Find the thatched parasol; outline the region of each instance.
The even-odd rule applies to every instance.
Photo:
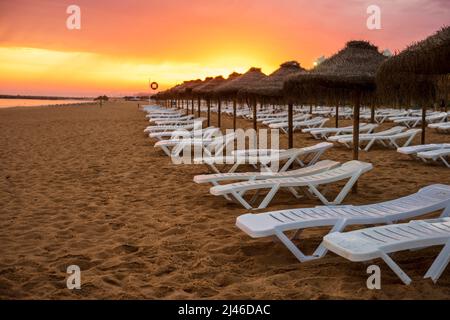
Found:
[[[450,80],[450,27],[448,26],[443,28],[431,36],[408,47],[403,51],[382,64],[379,69],[376,77],[378,94],[381,100],[386,103],[408,105],[422,105],[422,143],[425,143],[426,117],[426,106],[436,102],[440,99],[446,100],[448,95],[448,91]]]
[[[257,82],[253,82],[239,91],[240,95],[244,95],[256,97],[256,99],[269,100],[276,100],[278,101],[283,100],[283,82],[292,76],[306,73],[305,69],[301,67],[297,61],[289,61],[279,65],[281,67],[268,76]],[[290,103],[288,107],[288,121],[290,125],[288,131],[289,143],[288,141],[289,148],[293,148],[293,132],[292,127],[293,107]],[[256,118],[256,114],[254,112],[254,118]]]
[[[361,102],[373,102],[375,98],[375,77],[376,71],[380,64],[388,58],[379,52],[377,47],[366,41],[351,41],[346,44],[346,47],[320,64],[309,73],[295,76],[286,81],[284,85],[284,93],[288,98],[300,100],[311,103],[315,103],[319,100],[323,101],[328,104],[348,103],[354,105],[354,138],[353,159],[358,160],[359,142],[359,110]]]
[[[387,57],[378,52],[378,48],[370,43],[365,41],[351,41],[346,44],[346,47],[334,55],[324,61],[308,73],[297,75],[292,77],[285,82],[284,87],[284,92],[286,96],[295,99],[299,99],[306,102],[314,103],[320,100],[332,104],[339,100],[342,103],[353,103],[355,94],[361,95],[362,101],[368,101],[374,98],[375,82],[375,76],[377,69],[380,65]]]
[[[279,69],[276,70],[268,76],[259,81],[248,84],[248,86],[240,90],[240,93],[244,94],[255,95],[264,98],[273,98],[278,100],[283,97],[283,84],[285,80],[292,76],[306,73],[306,70],[300,66],[300,64],[296,61],[289,61],[280,65]]]
[[[210,112],[211,104],[211,99],[213,95],[214,91],[215,88],[225,82],[225,80],[222,76],[218,76],[216,77],[211,79],[202,84],[197,86],[192,90],[193,94],[197,95],[198,97],[206,99],[208,111],[207,112],[207,126],[209,127],[211,123],[211,116]]]
[[[258,82],[266,78],[266,74],[262,73],[260,68],[256,68],[252,67],[245,73],[240,76],[228,81],[217,87],[214,91],[219,98],[232,99],[235,106],[239,91],[250,86],[254,83]],[[257,129],[256,114],[256,101],[254,101],[253,106],[254,109],[253,124],[255,130]]]

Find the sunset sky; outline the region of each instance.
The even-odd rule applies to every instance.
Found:
[[[388,48],[393,52],[401,50],[410,43],[424,38],[450,22],[450,0],[317,0],[313,1],[295,0],[101,0],[18,0],[10,1],[0,0],[0,94],[30,94],[79,96],[104,94],[121,95],[148,91],[148,80],[157,81],[162,89],[185,80],[246,70],[252,66],[261,67],[265,73],[270,73],[286,60],[298,60],[305,68],[311,68],[314,60],[322,55],[329,56],[344,46],[345,42],[351,39],[370,40],[382,50]],[[66,29],[67,7],[73,3],[81,8],[81,30]],[[375,4],[381,8],[381,30],[367,30],[367,6]]]

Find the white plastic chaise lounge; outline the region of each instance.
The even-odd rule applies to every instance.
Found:
[[[359,136],[360,150],[361,146],[365,145],[363,151],[369,151],[372,146],[376,143],[383,145],[384,147],[388,147],[397,149],[401,147],[407,147],[413,140],[418,133],[421,132],[421,129],[411,129],[404,132],[389,135],[373,134],[364,134]],[[337,141],[342,144],[350,148],[353,141],[353,136],[338,139]],[[405,141],[401,144],[400,141]]]
[[[397,221],[410,219],[438,211],[442,211],[441,217],[448,216],[450,212],[450,186],[436,184],[420,189],[417,193],[397,199],[374,204],[355,206],[350,205],[332,206],[320,206],[313,208],[304,208],[269,212],[257,214],[248,213],[237,217],[236,226],[253,238],[258,238],[275,236],[289,249],[300,262],[321,258],[328,252],[322,241],[312,255],[307,255],[298,248],[292,241],[297,238],[303,229],[319,227],[331,227],[330,233],[343,231],[347,226],[356,225],[391,224]],[[285,233],[291,231],[296,233],[291,240]]]
[[[186,125],[178,125],[154,126],[149,126],[144,129],[144,133],[147,134],[159,132],[167,132],[181,130],[189,130],[198,129],[202,128],[203,124],[199,121],[200,122],[196,122]]]
[[[417,158],[417,154],[421,152],[425,152],[435,150],[446,148],[450,148],[450,143],[443,143],[441,144],[428,144],[411,146],[398,148],[397,151],[398,152],[402,154],[408,155],[415,159]]]
[[[418,220],[407,223],[376,227],[343,233],[338,232],[325,236],[324,241],[324,246],[329,250],[353,262],[366,261],[381,258],[406,285],[410,284],[412,280],[389,255],[390,254],[406,250],[415,250],[438,245],[446,245],[437,258],[424,277],[429,278],[436,282],[446,267],[450,259],[450,217],[442,217],[444,218],[429,220]]]
[[[394,120],[395,123],[404,125],[408,127],[409,128],[413,128],[420,124],[422,121],[422,117],[418,116],[416,117],[409,117],[399,118]],[[426,123],[430,124],[433,123],[438,123],[443,122],[447,117],[447,115],[444,111],[443,113],[431,114],[433,115],[426,116]]]
[[[435,129],[439,132],[441,132],[445,133],[450,132],[450,122],[443,122],[441,123],[437,123],[429,124],[428,127],[434,129]]]
[[[159,126],[163,126],[172,125],[178,126],[187,125],[198,122],[203,122],[207,120],[208,119],[204,118],[200,117],[201,118],[196,118],[185,120],[172,119],[170,120],[163,120],[155,121],[154,123]]]
[[[228,144],[232,143],[236,138],[236,133],[229,133],[229,134],[212,137],[208,139],[200,138],[181,138],[177,139],[169,140],[158,141],[154,146],[155,147],[160,148],[170,157],[174,160],[179,159],[181,154],[187,150],[191,151],[192,148],[198,148],[195,153],[204,154],[207,156],[221,155]]]
[[[359,161],[350,161],[338,167],[324,172],[296,178],[280,178],[239,182],[211,187],[210,193],[214,195],[232,199],[239,203],[247,209],[252,209],[251,203],[255,202],[260,191],[264,189],[269,189],[269,191],[256,209],[262,209],[267,207],[280,188],[286,188],[297,198],[301,198],[299,191],[310,197],[316,196],[323,203],[327,205],[338,204],[342,202],[350,190],[362,174],[366,173],[372,169],[372,164]],[[345,185],[334,200],[329,200],[324,196],[327,190],[326,186],[338,182],[348,180]],[[249,203],[243,196],[249,191],[256,191]],[[321,192],[318,188],[323,186],[326,188]]]
[[[297,129],[306,128],[321,128],[329,119],[327,118],[317,117],[312,119],[303,121],[293,121],[293,131],[296,131]],[[268,125],[272,129],[279,129],[285,133],[287,133],[289,126],[288,122],[284,122],[280,123],[276,123]]]
[[[309,129],[304,129],[301,131],[305,133],[309,132],[315,139],[324,139],[322,138],[328,139],[329,136],[333,134],[336,136],[347,134],[352,134],[353,130],[353,126],[346,126],[348,127],[335,128],[331,128]],[[373,132],[378,126],[378,124],[371,124],[361,123],[360,125],[359,132],[365,134],[369,134]]]
[[[228,171],[228,173],[233,173],[242,165],[248,164],[252,165],[256,168],[260,167],[262,171],[273,172],[282,172],[287,170],[294,162],[302,167],[315,164],[326,151],[334,146],[332,143],[323,142],[312,146],[302,148],[282,149],[278,150],[262,149],[239,150],[235,151],[230,155],[226,156],[218,154],[217,156],[205,156],[194,158],[194,164],[204,164],[210,167],[214,173],[221,173],[221,170],[216,166],[221,165],[226,166],[231,164],[231,168]],[[285,162],[281,167],[280,162]]]
[[[198,175],[194,176],[193,181],[198,184],[210,183],[214,186],[220,185],[220,182],[229,181],[249,181],[291,177],[298,177],[310,175],[326,171],[338,167],[341,163],[330,160],[322,160],[310,166],[287,171],[271,172],[272,171],[266,172],[246,172],[238,173],[234,172],[230,173],[222,173]]]
[[[443,163],[446,167],[450,168],[450,147],[446,148],[442,148],[429,151],[421,152],[417,153],[417,157],[421,159],[425,162],[430,162]]]
[[[159,141],[170,139],[189,138],[200,138],[209,139],[213,136],[219,134],[220,129],[216,127],[210,127],[206,128],[192,128],[192,130],[179,130],[160,132],[154,132],[149,134],[149,137],[155,139]]]
[[[397,126],[386,130],[378,132],[374,132],[370,134],[372,136],[382,135],[391,135],[395,134],[400,133],[406,130],[406,128],[402,126]],[[344,139],[353,140],[353,134],[349,134],[345,135],[340,135],[332,136],[328,138],[328,141],[336,142],[341,139]],[[360,137],[364,135],[369,135],[369,134],[360,134]]]
[[[269,119],[262,122],[265,125],[277,124],[281,123],[285,123],[288,121],[287,117],[285,117],[281,118]],[[298,114],[293,116],[293,121],[298,122],[306,121],[307,120],[311,118],[311,115],[309,114]]]

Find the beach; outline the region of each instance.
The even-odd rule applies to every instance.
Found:
[[[268,238],[252,239],[235,226],[236,217],[249,211],[209,193],[209,186],[194,184],[194,175],[210,172],[204,165],[174,165],[162,151],[153,147],[153,141],[142,133],[148,122],[136,102],[115,101],[104,105],[19,108],[0,109],[0,299],[450,299],[450,269],[445,270],[437,285],[423,276],[439,252],[440,246],[412,252],[408,251],[395,254],[395,259],[414,280],[408,287],[380,260],[373,262],[382,268],[382,290],[368,290],[366,286],[368,264],[350,262],[332,253],[319,260],[301,263],[281,244]],[[450,173],[442,166],[428,165],[383,148],[375,147],[369,152],[360,152],[360,160],[373,163],[374,169],[360,178],[358,194],[349,194],[343,204],[367,204],[393,199],[417,192],[419,188],[436,183],[450,184]],[[322,203],[309,199],[296,199],[282,191],[265,211],[316,206]],[[306,229],[299,244],[307,253],[315,249],[328,229]],[[66,288],[67,268],[71,264],[81,268],[81,290],[71,290]],[[352,159],[351,150],[335,146],[321,158],[344,162]],[[319,142],[308,135],[295,132],[295,147],[311,146]],[[449,136],[427,130],[427,143],[449,142]],[[222,115],[222,128],[232,128],[232,118]],[[238,118],[238,128],[251,128],[252,122]],[[287,138],[282,136],[281,147],[287,147]],[[352,121],[341,121],[341,126],[350,125]],[[393,126],[389,123],[381,126],[378,130]],[[212,124],[216,125],[216,114],[212,115]],[[414,144],[420,143],[418,134]],[[335,124],[332,118],[327,126]]]

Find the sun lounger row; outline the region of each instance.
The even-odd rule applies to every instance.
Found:
[[[419,159],[427,163],[433,162],[439,164],[439,163],[443,164],[449,168],[450,168],[450,143],[444,143],[442,144],[431,144],[421,145],[399,148],[397,150],[399,153],[408,155],[415,159]]]
[[[329,250],[351,261],[366,261],[378,258],[383,259],[405,284],[409,284],[411,280],[392,259],[389,254],[399,251],[423,248],[436,245],[446,245],[425,276],[436,282],[450,260],[450,204],[450,186],[437,184],[423,188],[414,194],[401,198],[376,204],[357,206],[321,206],[313,208],[297,209],[269,212],[258,214],[245,214],[238,217],[236,221],[236,226],[253,238],[276,236],[301,263],[323,257]],[[331,227],[329,234],[325,236],[323,241],[317,248],[312,255],[308,255],[301,251],[292,240],[297,239],[303,229],[316,227]],[[416,218],[436,211],[441,211],[440,219],[434,220],[414,221],[404,224],[392,224],[397,221]],[[384,226],[342,233],[345,228],[352,225],[367,225],[370,224],[389,224]],[[287,236],[287,232],[295,232],[293,239]]]

